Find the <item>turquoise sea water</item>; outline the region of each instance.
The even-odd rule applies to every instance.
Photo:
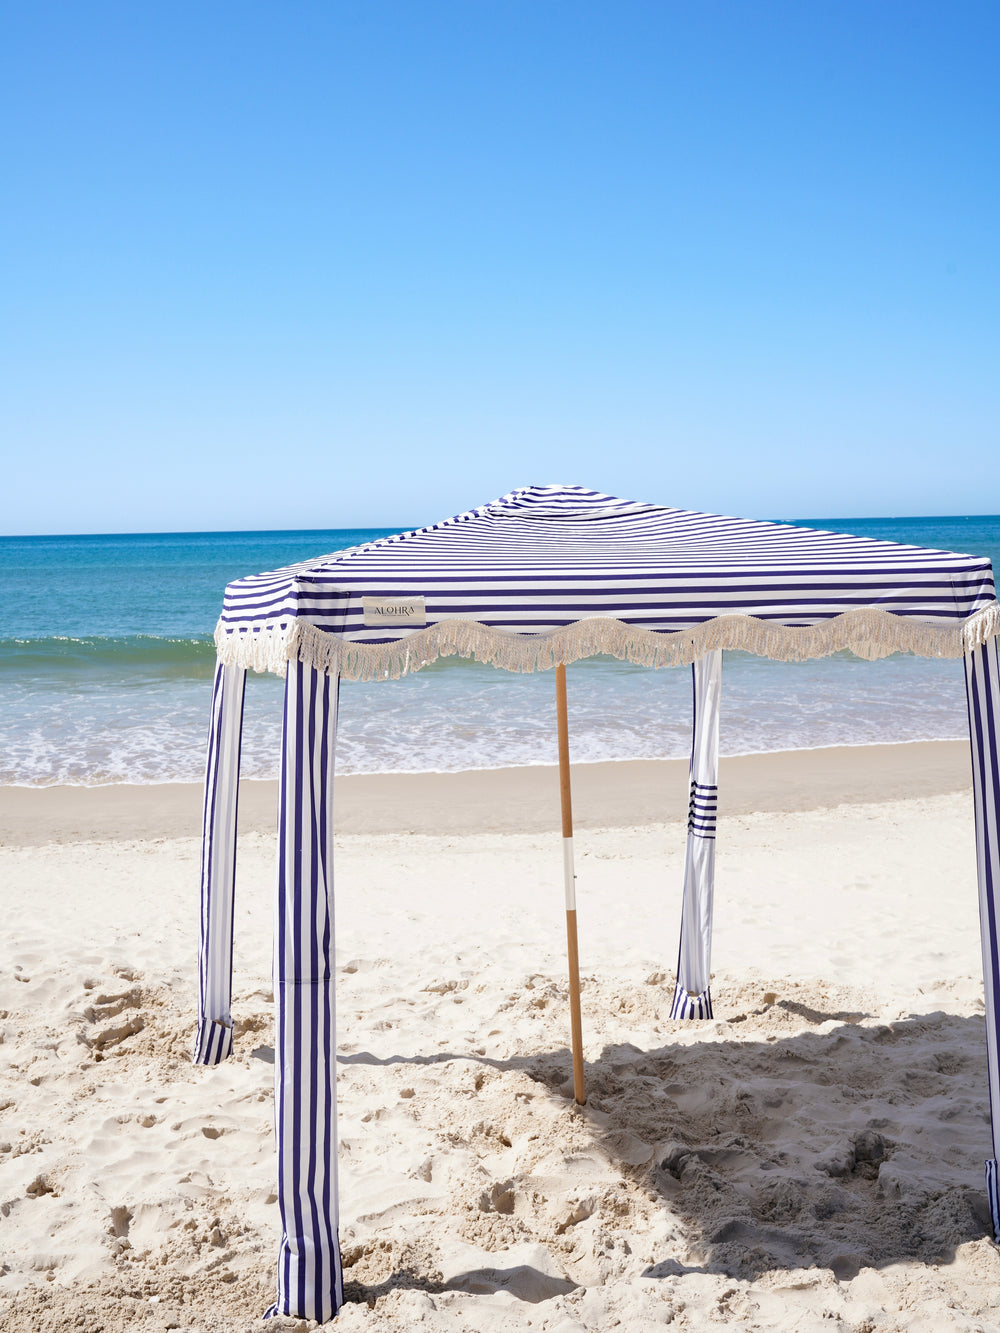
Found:
[[[400,531],[394,528],[356,530],[0,538],[0,784],[156,782],[201,778],[214,656],[212,634],[227,581]],[[896,657],[869,664],[846,654],[803,664],[778,664],[732,652],[725,661],[721,743],[724,753],[962,736],[965,723],[962,663]],[[426,771],[554,762],[555,746],[551,673],[521,677],[451,657],[397,683],[343,684],[338,759],[340,771]],[[685,670],[652,672],[603,658],[572,665],[569,672],[574,758],[584,760],[685,755],[689,746],[690,674]],[[976,554],[1000,561],[1000,516],[803,520],[807,525]],[[276,776],[282,684],[274,677],[251,677],[248,686],[243,767],[246,776]]]

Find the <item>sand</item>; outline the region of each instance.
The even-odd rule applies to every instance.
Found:
[[[863,747],[835,747],[723,758],[720,767],[720,814],[799,810],[965,790],[971,781],[967,742],[934,741]],[[336,778],[337,827],[345,833],[389,833],[550,832],[560,828],[557,769],[541,766],[449,773],[359,775]],[[200,832],[203,793],[200,784],[175,783],[109,787],[0,787],[0,845],[74,841],[197,837]],[[632,827],[685,818],[688,799],[688,761],[637,761],[582,764],[574,767],[573,802],[576,829]],[[243,781],[240,785],[240,827],[243,832],[271,832],[275,824],[277,782]]]
[[[579,898],[588,1107],[571,1102],[558,836],[540,798],[555,781],[547,770],[468,776],[453,784],[421,777],[345,780],[337,872],[341,1217],[348,1300],[336,1323],[344,1329],[539,1330],[1000,1330],[1000,1259],[989,1233],[982,1174],[989,1136],[971,800],[955,751],[881,747],[734,761],[719,841],[714,1022],[669,1022],[685,833],[669,766],[602,765],[580,770]],[[215,1070],[192,1067],[198,843],[184,824],[186,791],[151,806],[151,789],[0,791],[0,1032],[0,1325],[6,1330],[256,1330],[273,1290],[278,1223],[274,1192],[270,947],[274,840],[251,796],[241,842],[235,961],[236,1058]],[[496,807],[476,830],[476,800],[534,808],[519,832]],[[438,801],[430,832],[408,833],[399,811],[425,811]],[[594,823],[600,790],[614,817]],[[643,817],[624,822],[630,797]]]

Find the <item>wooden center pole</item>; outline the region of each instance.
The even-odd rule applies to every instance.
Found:
[[[566,677],[565,664],[558,664],[555,669],[564,873],[573,1071],[574,1095],[577,1104],[584,1105],[586,1100],[582,1043],[582,1029],[574,864]]]

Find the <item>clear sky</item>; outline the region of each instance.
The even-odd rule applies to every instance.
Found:
[[[3,207],[0,211],[0,532],[15,533],[401,525],[433,520],[527,483],[574,482],[633,498],[760,517],[1000,512],[998,204],[1000,5],[959,0],[729,0],[491,0],[287,0],[7,3],[0,32]]]

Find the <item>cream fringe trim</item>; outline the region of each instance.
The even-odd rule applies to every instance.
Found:
[[[225,627],[220,620],[214,636],[219,660],[224,664],[283,675],[288,661],[297,659],[348,680],[395,679],[420,669],[442,656],[459,655],[515,672],[543,670],[602,653],[640,666],[656,668],[689,664],[715,649],[733,649],[776,660],[803,661],[846,649],[870,661],[901,651],[935,658],[958,658],[1000,633],[1000,605],[996,601],[958,626],[941,627],[906,619],[878,608],[856,608],[814,627],[792,628],[740,615],[718,617],[694,628],[671,633],[659,633],[606,618],[591,618],[557,630],[534,635],[512,633],[464,620],[445,620],[390,644],[352,643],[298,619],[278,628]]]

